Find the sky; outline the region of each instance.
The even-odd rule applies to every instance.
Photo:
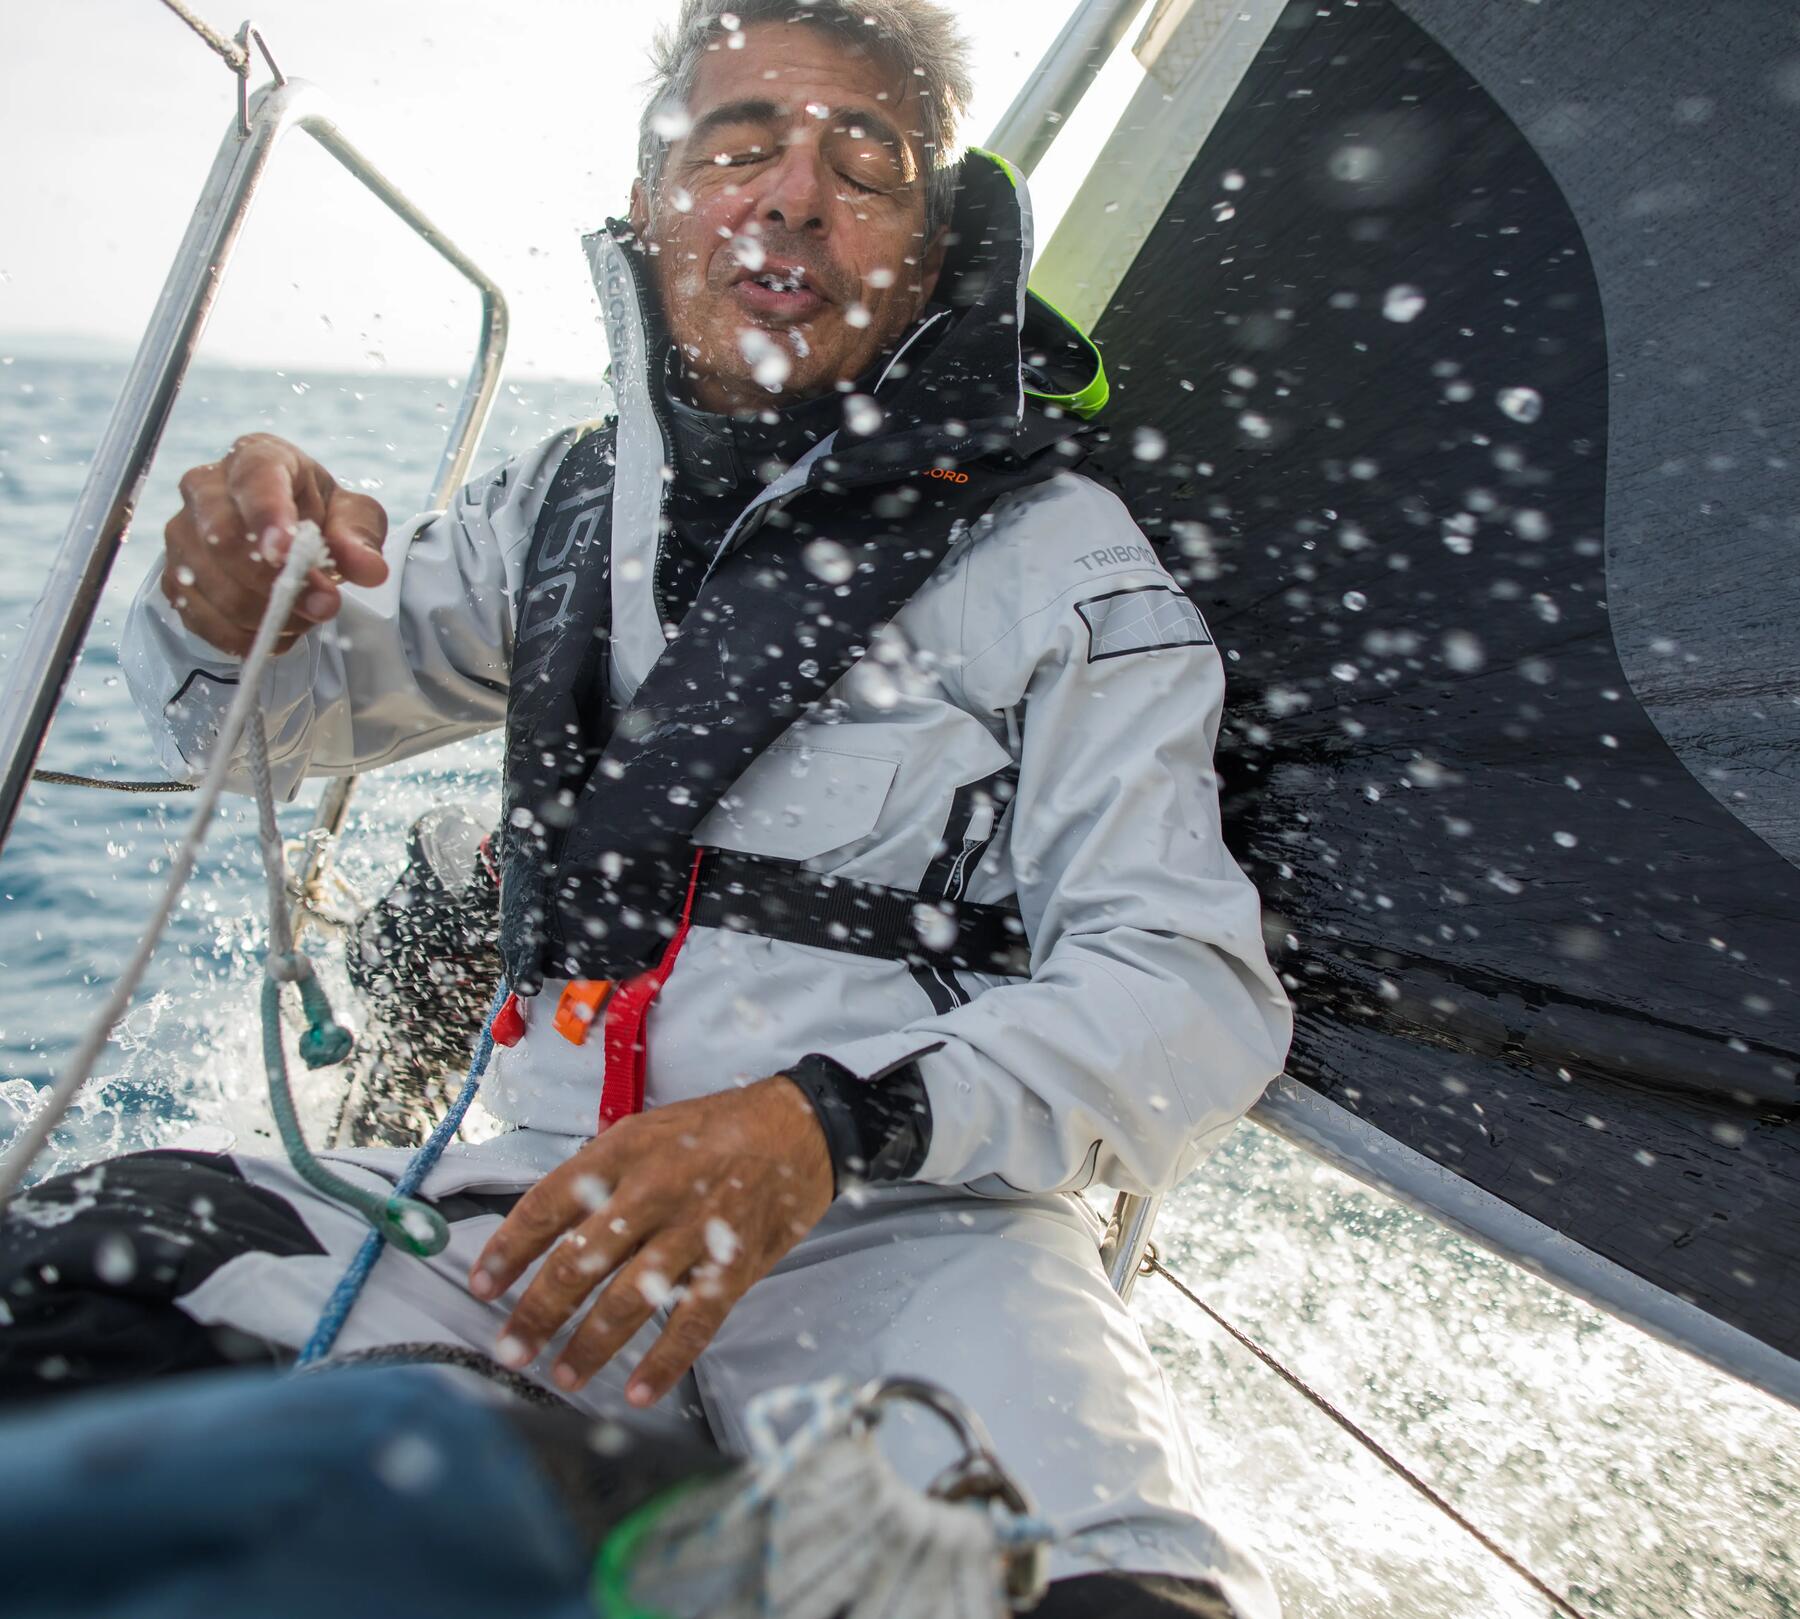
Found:
[[[337,125],[503,287],[513,316],[508,373],[579,377],[598,371],[605,359],[578,236],[621,208],[631,179],[650,32],[675,9],[671,0],[259,0],[254,17],[285,72],[326,90]],[[0,6],[0,307],[0,352],[67,349],[69,337],[128,350],[136,345],[235,106],[235,78],[158,0],[67,0]],[[308,138],[295,132],[279,148],[214,309],[201,356],[237,364],[461,374],[475,341],[475,294]],[[1066,18],[1072,0],[968,0],[957,5],[975,45],[977,98],[964,134],[984,138]],[[1130,51],[1122,48],[1032,181],[1042,240],[1078,185],[1083,159],[1142,78]],[[224,32],[241,19],[217,0],[194,0],[194,9]]]

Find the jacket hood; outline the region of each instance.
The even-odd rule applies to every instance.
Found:
[[[959,463],[1010,451],[1028,431],[1028,416],[1064,422],[1063,433],[1099,414],[1109,390],[1101,357],[1091,340],[1028,286],[1033,247],[1030,200],[1022,179],[1004,158],[972,148],[958,165],[956,198],[936,300],[901,345],[896,360],[918,347],[922,359],[876,388],[882,408],[880,425],[863,435],[846,426],[825,445],[826,470],[836,482],[858,482],[935,464]],[[647,372],[652,303],[635,234],[617,220],[583,239],[607,325],[614,391],[623,414],[631,391],[656,386]]]

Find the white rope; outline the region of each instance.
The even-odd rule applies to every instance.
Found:
[[[12,1144],[0,1169],[0,1202],[18,1191],[30,1166],[69,1111],[135,993],[183,888],[191,877],[240,737],[253,713],[260,730],[260,678],[310,569],[325,562],[327,553],[316,525],[302,522],[296,534],[248,654],[243,658],[237,690],[213,745],[212,759],[198,790],[188,827],[173,859],[162,897],[134,952],[44,1100]]]
[[[290,979],[297,976],[293,962],[294,938],[288,903],[288,870],[284,846],[276,817],[273,787],[269,768],[266,733],[260,709],[251,715],[246,727],[249,766],[258,810],[259,841],[269,905],[269,976]]]

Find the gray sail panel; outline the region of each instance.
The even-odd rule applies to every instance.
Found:
[[[1617,406],[1614,309],[1631,262],[1590,251],[1585,215],[1629,212],[1631,175],[1597,173],[1578,213],[1534,141],[1474,69],[1390,0],[1284,10],[1110,298],[1096,328],[1115,386],[1102,457],[1230,658],[1231,702],[1221,754],[1231,838],[1262,887],[1300,1017],[1292,1076],[1403,1147],[1783,1357],[1800,1355],[1800,927],[1800,872],[1707,789],[1641,701],[1614,636],[1643,586],[1636,556],[1619,565],[1622,512],[1655,536],[1691,493],[1684,479],[1643,475],[1664,428]],[[1795,344],[1790,317],[1735,365],[1749,378]],[[1558,106],[1552,48],[1543,62],[1499,61],[1494,76],[1539,71]],[[1472,55],[1502,29],[1495,7],[1469,23]],[[1566,99],[1598,69],[1573,49]],[[1665,574],[1693,571],[1673,539],[1662,547]],[[1745,495],[1759,510],[1784,497],[1777,482]],[[1659,355],[1647,342],[1624,360],[1654,373]],[[1475,8],[1418,4],[1437,24]],[[1633,83],[1628,40],[1605,42]]]
[[[1686,764],[1713,795],[1791,860],[1800,858],[1800,456],[1794,449],[1800,401],[1796,314],[1800,307],[1800,188],[1793,183],[1800,131],[1800,12],[1762,0],[1718,0],[1706,6],[1651,0],[1629,5],[1523,9],[1467,0],[1399,0],[1402,8],[1475,75],[1531,141],[1575,213],[1601,285],[1611,364],[1607,563],[1615,640],[1634,691]]]

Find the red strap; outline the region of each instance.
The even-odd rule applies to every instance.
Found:
[[[525,1033],[526,1027],[517,995],[511,992],[490,1025],[490,1034],[496,1044],[509,1048],[516,1045]]]
[[[696,851],[679,925],[657,966],[615,986],[603,1009],[604,1078],[599,1113],[599,1130],[643,1109],[647,1044],[645,1025],[650,1008],[672,971],[688,930],[704,849]]]

